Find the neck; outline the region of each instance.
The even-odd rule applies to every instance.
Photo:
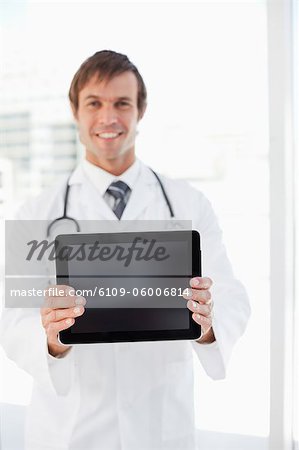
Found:
[[[103,160],[90,153],[86,152],[86,160],[92,164],[100,168],[113,175],[118,176],[125,172],[135,161],[135,154],[131,155],[131,157],[127,158],[126,157],[122,158],[119,157],[115,159],[107,159]]]

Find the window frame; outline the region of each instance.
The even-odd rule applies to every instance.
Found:
[[[294,361],[295,339],[294,313],[295,309],[295,187],[294,90],[294,16],[295,0],[286,0],[279,2],[269,0],[267,4],[268,28],[268,60],[269,104],[270,208],[270,244],[271,248],[270,275],[271,296],[270,393],[270,425],[269,450],[292,450],[294,446],[293,434],[294,404]]]

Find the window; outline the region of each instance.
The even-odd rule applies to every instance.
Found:
[[[293,423],[294,450],[299,450],[299,231],[298,233],[299,225],[299,147],[298,133],[299,127],[299,86],[298,79],[299,73],[298,69],[299,59],[299,11],[298,2],[293,1],[294,15],[294,71],[293,75],[294,83],[294,111],[295,115],[294,119],[295,147],[294,149],[295,153],[295,170],[294,174],[295,186],[295,199],[294,203],[295,207],[295,279],[295,303],[294,307],[295,311],[294,318],[294,379],[294,400]]]

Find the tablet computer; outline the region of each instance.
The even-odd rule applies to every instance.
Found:
[[[200,234],[193,230],[179,230],[175,231],[126,232],[117,233],[67,234],[57,236],[55,241],[56,261],[56,276],[57,284],[69,285],[75,289],[74,295],[82,295],[87,301],[84,314],[76,319],[74,325],[59,334],[60,343],[67,344],[120,342],[199,339],[202,329],[192,318],[192,313],[187,308],[183,293],[186,288],[190,287],[189,282],[192,277],[201,275]]]

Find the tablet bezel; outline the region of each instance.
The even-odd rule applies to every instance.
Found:
[[[178,340],[195,340],[199,338],[201,334],[201,327],[192,318],[192,312],[186,308],[189,317],[189,328],[183,329],[141,331],[101,332],[77,333],[72,333],[72,327],[59,333],[59,340],[62,344],[69,345],[77,344],[98,343],[128,342],[151,341]],[[86,234],[80,233],[60,235],[55,238],[55,248],[58,249],[62,246],[94,242],[97,237],[114,238],[114,242],[124,242],[125,235],[129,236],[136,235],[136,232],[124,232],[120,233],[98,233]],[[192,230],[192,273],[190,277],[201,276],[201,261],[200,238],[198,231]],[[190,233],[191,230],[177,230],[175,231],[166,231],[140,232],[137,234],[145,238],[150,238],[153,234],[160,240],[181,240],[180,233]],[[56,279],[58,285],[69,285],[68,280],[69,276],[67,263],[56,258]],[[76,320],[80,320],[79,316]]]

